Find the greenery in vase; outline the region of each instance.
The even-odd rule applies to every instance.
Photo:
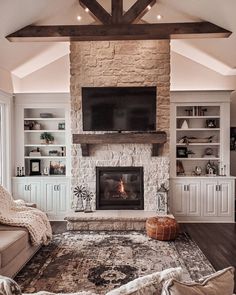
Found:
[[[41,134],[40,137],[41,140],[45,140],[47,144],[48,143],[53,142],[54,141],[54,137],[51,133],[45,132]]]

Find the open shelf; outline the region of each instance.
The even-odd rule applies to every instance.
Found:
[[[58,156],[26,156],[23,158],[28,159],[66,159],[66,157]]]
[[[59,129],[51,130],[43,129],[45,130],[40,129],[42,130],[24,130],[25,133],[37,133],[52,132],[63,133],[66,131],[64,130],[57,130]]]
[[[207,157],[205,158],[176,158],[176,160],[187,161],[197,161],[195,160],[200,161],[213,161],[220,160],[220,158],[215,158],[211,157],[207,158]]]
[[[187,119],[185,120],[190,119],[218,119],[221,117],[219,116],[177,116],[176,119]]]
[[[57,117],[53,118],[55,117],[51,118],[47,118],[35,117],[31,117],[27,118],[24,118],[25,121],[65,121],[65,118],[55,118]]]
[[[66,147],[66,145],[64,144],[39,144],[35,143],[37,144],[26,144],[23,146],[28,147]]]
[[[187,143],[189,144],[183,143],[177,143],[176,146],[220,146],[220,143],[215,143],[209,142],[211,143]]]
[[[219,128],[185,128],[187,129],[180,128],[175,129],[178,131],[218,131],[221,129]]]

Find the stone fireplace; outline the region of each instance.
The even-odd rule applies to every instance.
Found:
[[[143,167],[96,167],[96,210],[118,210],[122,209],[129,210],[127,209],[136,210],[143,210],[143,199]]]
[[[163,151],[160,157],[152,157],[152,151],[151,144],[109,144],[101,143],[97,145],[91,145],[90,150],[90,155],[86,157],[82,155],[81,149],[80,145],[72,145],[72,189],[79,184],[85,185],[96,197],[97,186],[96,181],[97,176],[95,168],[110,167],[118,168],[123,167],[137,168],[142,167],[143,171],[143,202],[137,203],[137,209],[144,209],[144,211],[155,211],[157,202],[156,197],[157,187],[162,183],[167,182],[169,178],[169,123],[170,101],[170,44],[169,40],[162,40],[160,41],[116,41],[84,42],[71,42],[71,52],[70,56],[71,70],[71,134],[96,133],[100,132],[87,132],[83,131],[82,120],[82,109],[81,105],[82,97],[82,87],[107,87],[146,86],[155,86],[157,90],[156,116],[156,130],[167,132],[168,138]],[[94,210],[97,208],[97,202],[95,197],[92,204]],[[121,185],[120,181],[125,181],[126,176],[119,178],[117,185]],[[119,209],[123,210],[122,205]],[[100,206],[104,208],[104,204]]]

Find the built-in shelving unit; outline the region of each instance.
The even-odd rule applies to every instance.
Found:
[[[218,175],[222,173],[226,173],[226,169],[225,164],[222,159],[222,151],[221,147],[222,143],[222,105],[214,103],[195,103],[176,103],[172,108],[174,114],[172,136],[174,136],[172,151],[172,157],[174,160],[175,165],[172,164],[172,177],[184,176],[186,177],[191,176],[195,176],[195,172],[196,166],[201,171],[201,175],[208,174],[207,165],[211,164],[214,169],[213,174]]]
[[[30,160],[37,159],[41,160],[41,174],[43,175],[47,170],[50,174],[50,166],[58,164],[65,167],[66,172],[66,139],[65,137],[66,127],[65,109],[61,108],[43,108],[25,107],[24,110],[24,153],[25,171],[26,175],[30,175]],[[41,136],[46,133],[53,137],[50,142],[46,142]],[[31,153],[37,153],[35,155]]]
[[[30,93],[26,94],[16,94],[14,104],[14,115],[15,123],[14,146],[15,161],[14,174],[12,180],[12,190],[14,198],[24,200],[28,202],[36,203],[37,207],[45,212],[51,220],[63,220],[70,209],[71,203],[70,176],[70,156],[71,152],[70,149],[71,145],[69,133],[70,95],[67,93]],[[36,162],[40,163],[40,172],[33,175],[29,172]],[[17,167],[24,167],[25,177],[17,177]],[[53,138],[47,141],[40,136],[45,133],[50,134]],[[56,169],[50,171],[50,166],[54,166]]]
[[[171,93],[170,156],[170,210],[179,222],[234,222],[235,178],[230,176],[230,163],[229,159],[230,147],[230,123],[229,119],[230,109],[230,92],[224,91],[177,91]]]

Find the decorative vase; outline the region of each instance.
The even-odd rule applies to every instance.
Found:
[[[184,120],[181,126],[181,129],[188,129],[189,128],[187,120]]]

